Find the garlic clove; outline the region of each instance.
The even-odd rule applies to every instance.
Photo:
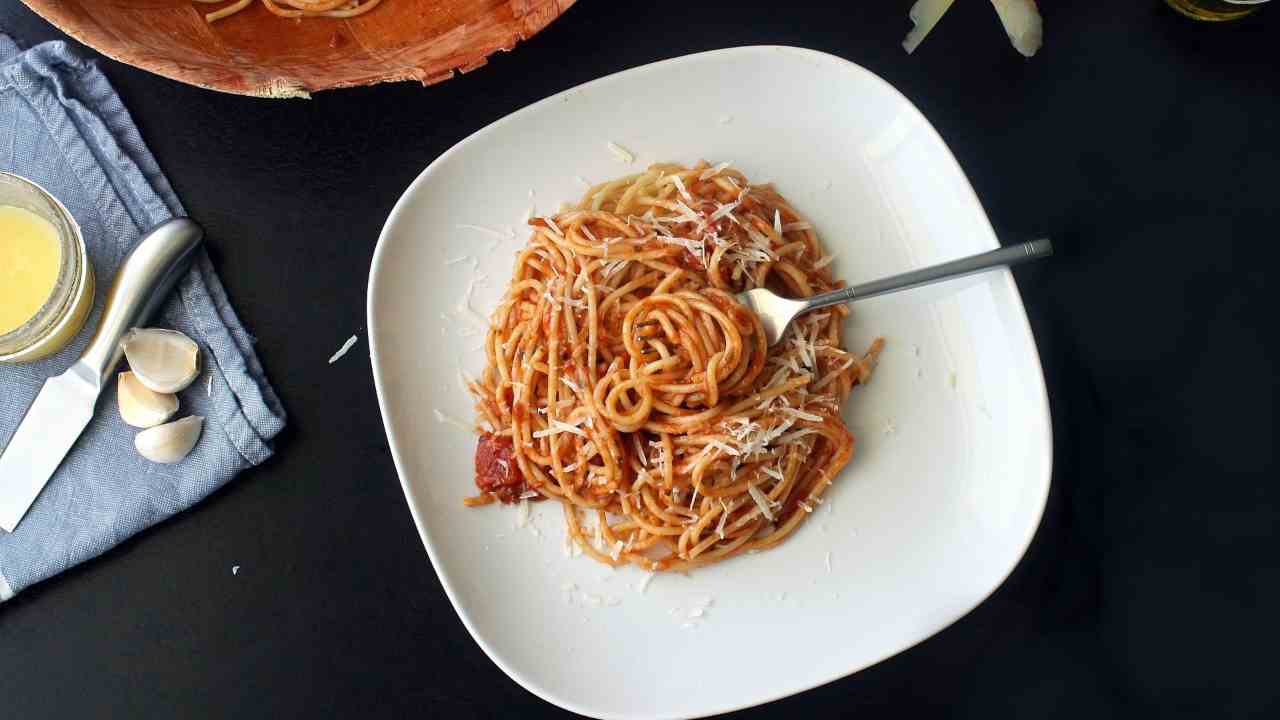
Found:
[[[185,418],[141,431],[135,436],[135,447],[140,454],[147,459],[157,463],[170,464],[179,462],[189,454],[200,437],[204,420],[203,416],[190,416]]]
[[[1043,21],[1035,0],[991,0],[1001,22],[1012,44],[1018,52],[1027,57],[1031,57],[1042,47],[1043,37]]]
[[[127,334],[122,342],[124,353],[135,376],[145,386],[156,393],[177,393],[189,386],[199,374],[199,349],[196,343],[183,333],[173,330],[154,328],[134,328]]]
[[[909,18],[914,26],[902,43],[907,53],[912,53],[932,30],[937,23],[952,5],[954,0],[916,0],[909,12]]]
[[[118,405],[121,416],[127,424],[140,428],[151,428],[167,421],[178,411],[179,401],[175,395],[154,392],[140,382],[135,373],[127,371],[118,375]]]

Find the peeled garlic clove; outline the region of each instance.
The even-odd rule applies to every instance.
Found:
[[[199,373],[199,349],[196,343],[184,334],[173,330],[153,328],[142,329],[136,328],[129,331],[122,342],[124,353],[135,376],[145,386],[156,393],[177,393],[189,386]]]
[[[177,412],[179,405],[178,398],[172,394],[157,393],[143,385],[134,373],[126,371],[118,375],[118,405],[121,416],[127,424],[140,428],[151,428],[167,421]]]
[[[135,447],[140,454],[147,459],[157,463],[170,464],[178,462],[187,456],[194,447],[200,436],[204,420],[203,416],[190,416],[179,420],[140,431],[135,438]]]
[[[1001,22],[1012,44],[1018,52],[1027,57],[1033,56],[1043,44],[1043,22],[1035,0],[991,0]]]
[[[909,10],[909,18],[913,24],[913,28],[904,40],[903,47],[909,54],[913,52],[951,6],[954,0],[918,0]]]

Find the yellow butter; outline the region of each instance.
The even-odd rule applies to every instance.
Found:
[[[10,206],[0,206],[0,335],[11,332],[31,319],[49,298],[56,285],[62,261],[58,232],[53,225],[42,217],[26,209]]]

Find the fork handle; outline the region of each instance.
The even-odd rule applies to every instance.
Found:
[[[1051,240],[1044,238],[1006,247],[911,271],[885,278],[812,296],[806,299],[807,305],[802,312],[867,298],[973,274],[1001,266],[1012,266],[1053,255]]]

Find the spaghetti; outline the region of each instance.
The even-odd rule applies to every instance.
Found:
[[[591,187],[577,206],[551,217],[530,219],[533,234],[516,259],[510,286],[491,318],[486,343],[487,365],[482,377],[469,383],[481,422],[489,426],[477,444],[476,481],[480,491],[467,505],[549,499],[561,502],[570,539],[593,558],[611,565],[630,563],[651,570],[684,570],[779,544],[800,525],[853,453],[854,438],[841,420],[840,406],[852,388],[868,380],[884,342],[878,338],[862,356],[849,353],[840,344],[844,306],[800,317],[772,349],[766,343],[759,319],[734,299],[735,292],[762,286],[798,297],[840,287],[828,270],[829,260],[811,226],[769,185],[752,185],[728,164],[691,167],[658,163],[644,172]]]
[[[349,18],[362,15],[380,4],[383,0],[278,0],[261,0],[262,4],[272,13],[278,16],[291,18],[316,17]],[[211,23],[238,13],[251,5],[255,0],[236,0],[229,5],[205,14],[206,21]],[[200,4],[220,4],[228,0],[192,0]]]

